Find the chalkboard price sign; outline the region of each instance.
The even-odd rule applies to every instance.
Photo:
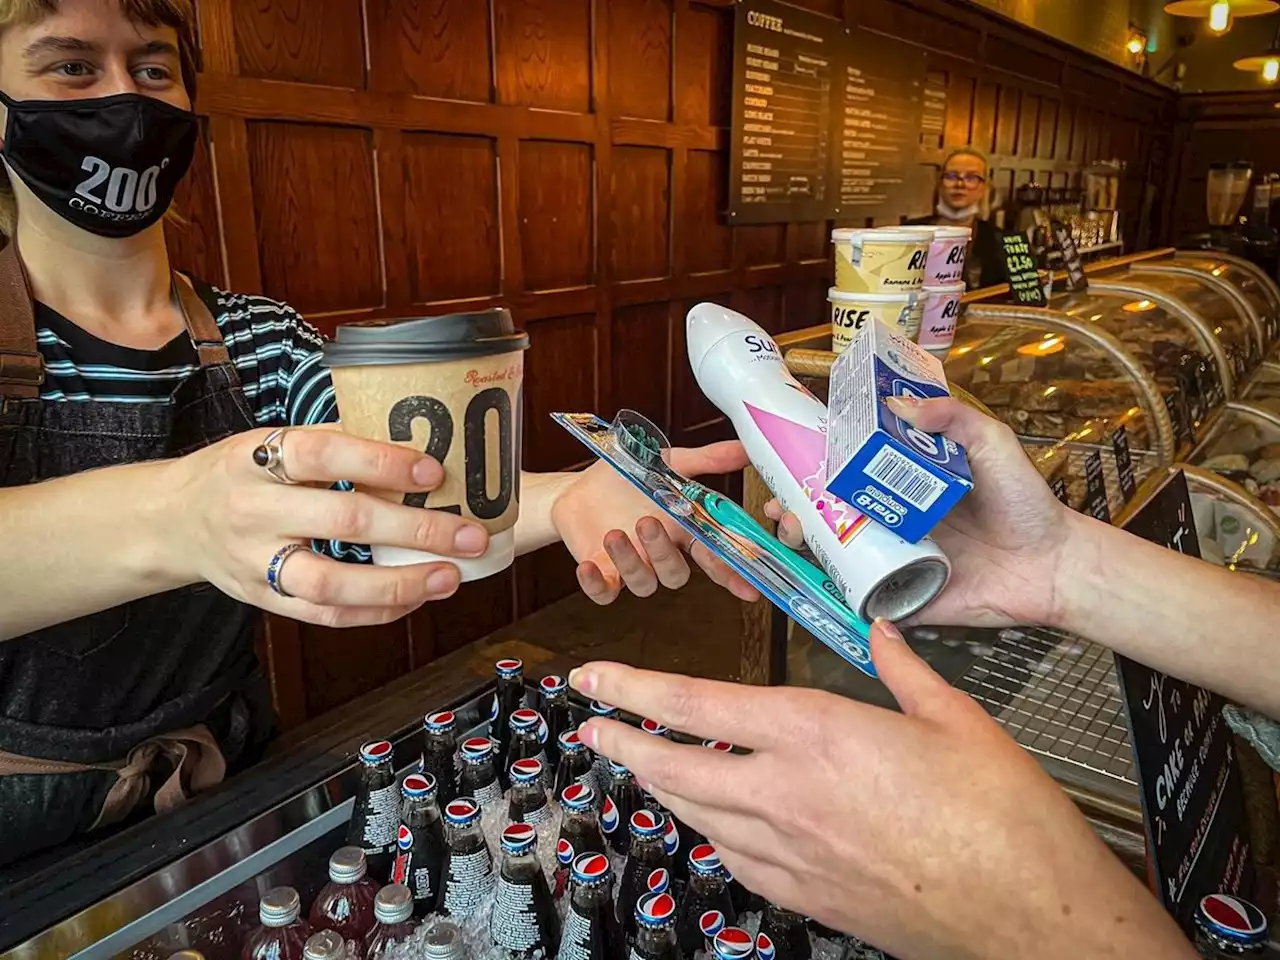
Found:
[[[1020,233],[1007,233],[1002,236],[1002,254],[1013,300],[1019,305],[1035,307],[1043,307],[1047,305],[1036,262],[1027,237]]]
[[[1086,494],[1082,512],[1109,524],[1111,520],[1104,472],[1100,451],[1095,451],[1086,458],[1085,466],[1086,480]]]
[[[1051,484],[1051,488],[1056,497],[1065,505],[1069,505],[1069,497],[1067,484],[1064,478],[1058,476]]]
[[[1190,936],[1196,907],[1204,895],[1220,892],[1252,898],[1254,879],[1241,783],[1232,736],[1222,715],[1222,697],[1117,655],[1117,672],[1127,711],[1144,815],[1152,879],[1163,904]],[[1130,533],[1197,558],[1199,551],[1186,477],[1179,471],[1125,524]]]
[[[1112,440],[1121,492],[1126,503],[1132,499],[1136,492],[1136,481],[1133,469],[1126,428],[1122,425],[1113,434]]]
[[[1074,292],[1082,292],[1087,290],[1088,283],[1079,251],[1067,227],[1059,221],[1053,219],[1051,226],[1056,244],[1063,256],[1064,268],[1067,274],[1067,283],[1068,289]]]

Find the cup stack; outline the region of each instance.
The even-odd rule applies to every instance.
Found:
[[[930,247],[922,293],[924,302],[922,321],[917,343],[936,357],[945,358],[952,345],[961,310],[961,299],[966,289],[964,277],[967,251],[972,234],[971,227],[936,226]]]

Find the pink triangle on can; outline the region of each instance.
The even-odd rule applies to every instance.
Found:
[[[802,488],[805,494],[816,507],[826,523],[844,545],[850,542],[867,524],[868,518],[841,500],[827,493],[825,487],[826,436],[819,430],[798,423],[746,403],[745,407],[766,440],[774,448],[788,471]]]

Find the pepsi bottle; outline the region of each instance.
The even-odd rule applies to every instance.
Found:
[[[772,903],[767,903],[763,917],[760,936],[766,937],[778,960],[812,960],[812,949],[805,918],[799,914],[779,907]],[[762,960],[771,960],[765,957],[758,938],[757,951]]]
[[[559,920],[544,873],[536,855],[537,830],[529,824],[513,824],[504,829],[501,840],[503,860],[498,881],[496,900],[490,926],[493,943],[499,950],[499,955],[516,960],[542,960],[556,955],[559,947],[560,929]]]
[[[481,806],[475,799],[470,797],[460,797],[446,805],[444,812],[446,841],[448,846],[440,908],[440,912],[459,920],[464,920],[471,916],[492,890],[495,881],[492,858],[481,827]]]
[[[608,775],[604,792],[604,801],[600,819],[601,828],[611,846],[617,853],[625,855],[630,851],[630,838],[628,830],[632,814],[643,807],[643,792],[635,782],[633,775],[625,766],[608,761]]]
[[[505,770],[509,764],[508,753],[510,739],[509,720],[511,714],[524,706],[525,694],[522,660],[512,658],[498,660],[495,664],[497,687],[491,707],[490,714],[489,737],[496,742],[495,759],[499,770]]]
[[[756,955],[755,940],[746,930],[732,926],[727,926],[718,933],[713,939],[711,953],[714,960],[755,960]]]
[[[625,956],[626,948],[621,929],[615,916],[612,895],[612,872],[607,856],[595,853],[582,853],[574,860],[571,876],[572,890],[570,904],[565,920],[557,960],[613,960]]]
[[[485,737],[474,737],[464,741],[461,748],[463,766],[459,779],[459,795],[471,798],[484,808],[493,808],[502,803],[503,789],[499,783],[494,760],[494,743]]]
[[[563,897],[568,887],[573,864],[582,853],[606,853],[606,848],[600,828],[597,810],[598,799],[595,790],[588,784],[570,784],[559,797],[563,813],[556,850],[557,866],[555,871],[553,897],[558,900]]]
[[[509,718],[510,742],[508,754],[508,765],[522,759],[537,759],[543,767],[544,788],[550,788],[552,773],[549,769],[545,745],[547,734],[547,727],[543,717],[536,711],[525,707],[513,712]]]
[[[650,893],[642,896],[636,907],[635,916],[637,931],[629,956],[629,960],[678,960],[680,953],[675,942],[674,931],[676,912],[675,899],[668,893]]]
[[[1227,958],[1262,954],[1266,948],[1268,937],[1268,922],[1264,913],[1253,904],[1238,897],[1224,894],[1212,894],[1201,898],[1194,919],[1196,949],[1207,960],[1223,960]]]
[[[749,891],[739,882],[733,876],[726,868],[725,875],[728,884],[730,895],[734,905],[734,912],[738,918],[749,912],[762,912],[764,904],[763,898]]]
[[[414,916],[421,919],[437,910],[448,850],[437,800],[436,782],[430,773],[407,775],[402,785],[402,811],[397,843],[397,851],[391,874],[391,883],[405,885],[412,894]]]
[[[711,844],[701,844],[691,850],[688,857],[688,883],[681,901],[677,925],[677,937],[681,950],[688,956],[703,948],[708,937],[702,925],[703,918],[710,910],[720,914],[722,927],[736,922],[738,915],[734,909],[719,854]]]
[[[619,890],[617,914],[628,942],[635,936],[635,910],[640,898],[647,890],[646,883],[654,870],[661,868],[669,871],[670,865],[664,846],[663,837],[666,827],[666,819],[659,813],[642,809],[634,812],[630,819],[630,850],[624,865]]]
[[[594,769],[597,781],[597,790],[603,794],[607,792],[607,786],[609,777],[608,758],[596,754],[593,759]],[[591,701],[590,708],[592,716],[607,719],[617,720],[619,716],[619,708],[597,701]]]
[[[698,923],[704,938],[703,948],[707,954],[712,954],[715,937],[727,927],[726,917],[721,911],[712,910],[704,913],[699,919]]]
[[[360,749],[361,779],[346,837],[346,845],[360,848],[364,852],[369,872],[374,876],[382,878],[388,875],[395,849],[400,818],[400,795],[394,769],[392,744],[384,740],[364,744]]]
[[[458,796],[458,747],[456,715],[451,711],[441,711],[427,716],[424,721],[424,744],[419,772],[428,773],[434,778],[437,786],[437,803],[446,804]]]
[[[564,732],[575,729],[568,697],[568,684],[564,677],[556,675],[549,675],[542,678],[540,685],[543,699],[541,712],[546,724],[547,732],[546,747],[550,762],[549,769],[554,771],[559,761],[559,738]]]
[[[565,789],[574,784],[583,784],[593,787],[598,794],[599,788],[594,774],[593,760],[586,746],[582,743],[576,730],[570,729],[561,733],[558,738],[558,746],[559,762],[556,769],[553,791],[553,796],[560,799]]]
[[[544,784],[543,764],[535,758],[518,759],[512,763],[509,775],[512,785],[508,809],[508,818],[511,823],[537,825],[547,822],[552,817]]]
[[[641,731],[662,739],[670,739],[669,730],[666,726],[649,719],[643,719],[641,723]],[[647,792],[643,792],[643,804],[646,809],[666,813],[656,799]]]

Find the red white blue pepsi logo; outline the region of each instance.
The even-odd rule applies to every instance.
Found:
[[[665,852],[669,856],[673,856],[678,852],[680,843],[680,835],[673,818],[669,816],[666,819],[666,825],[663,839]]]
[[[1200,913],[1212,931],[1230,939],[1250,941],[1265,935],[1268,926],[1266,918],[1260,909],[1247,901],[1225,894],[1211,894],[1201,899]]]
[[[643,922],[656,925],[660,925],[673,921],[676,913],[676,906],[674,898],[667,892],[647,894],[640,899],[637,905],[637,917]]]
[[[568,840],[562,838],[557,841],[556,853],[557,859],[560,864],[567,866],[573,863],[575,855],[574,848]]]
[[[512,824],[504,829],[502,836],[502,841],[507,844],[518,845],[536,840],[536,829],[532,825],[524,824]]]
[[[493,742],[486,737],[473,737],[464,741],[461,748],[462,755],[468,759],[483,760],[493,753]]]
[[[584,853],[575,860],[573,870],[575,877],[582,881],[588,882],[600,879],[608,875],[610,870],[610,866],[608,858],[601,854],[593,853]]]
[[[409,828],[403,824],[398,828],[397,845],[399,850],[404,851],[408,851],[412,849],[413,843],[413,835]]]
[[[704,843],[695,846],[690,852],[690,865],[697,873],[713,873],[721,870],[722,864],[718,852],[712,844]]]
[[[651,811],[642,809],[634,812],[631,817],[630,824],[632,831],[643,835],[657,833],[661,827],[661,821],[658,814]]]
[[[561,749],[570,752],[575,752],[583,748],[583,745],[576,729],[562,731],[558,738]]]
[[[427,773],[414,773],[405,777],[402,787],[402,793],[407,797],[418,798],[428,795],[436,790],[436,782],[434,777]]]
[[[658,868],[651,872],[646,882],[647,888],[650,893],[664,893],[668,891],[670,887],[670,873],[664,868]]]
[[[717,910],[711,910],[702,914],[699,920],[700,929],[709,942],[725,928],[726,921],[723,913]]]
[[[537,711],[527,708],[522,708],[512,712],[509,722],[512,729],[533,729],[542,719],[540,715]]]
[[[384,740],[367,743],[362,746],[360,752],[360,759],[367,763],[378,763],[390,757],[392,753],[392,743]]]
[[[562,793],[562,804],[572,809],[579,810],[595,804],[595,791],[587,784],[571,784]]]
[[[522,672],[523,668],[523,662],[519,659],[511,658],[497,660],[495,666],[497,671],[504,673],[511,673]]]
[[[770,937],[762,932],[757,935],[756,942],[756,954],[757,960],[775,960],[776,956],[776,949],[774,944]]]
[[[448,728],[454,726],[456,722],[456,715],[451,711],[442,711],[431,714],[426,717],[426,725],[430,728],[438,730]]]
[[[497,721],[499,714],[499,702],[497,694],[495,694],[491,703],[489,714],[490,723],[493,723]]]
[[[596,700],[591,702],[591,710],[595,715],[605,717],[612,717],[618,714],[618,708],[600,701]]]
[[[549,738],[549,728],[544,718],[539,714],[537,733],[539,743],[546,744]]]
[[[710,749],[719,752],[728,753],[733,751],[733,745],[725,741],[712,739],[703,740],[703,746]]]
[[[717,960],[742,960],[751,956],[755,949],[755,944],[751,936],[747,931],[737,927],[726,927],[716,934],[713,941],[713,954]]]
[[[601,829],[606,833],[612,834],[619,826],[620,816],[618,810],[611,797],[606,797],[600,818]]]
[[[660,723],[650,719],[644,719],[641,725],[642,729],[647,733],[658,736],[665,736],[668,732],[668,728]]]
[[[538,758],[526,758],[514,762],[511,767],[512,777],[522,782],[534,780],[541,776],[543,771],[543,764]]]
[[[554,675],[549,675],[542,678],[540,684],[543,691],[550,694],[555,694],[567,689],[567,683],[562,676]]]
[[[456,823],[463,823],[479,817],[480,809],[476,801],[470,798],[458,798],[446,805],[445,816]]]

